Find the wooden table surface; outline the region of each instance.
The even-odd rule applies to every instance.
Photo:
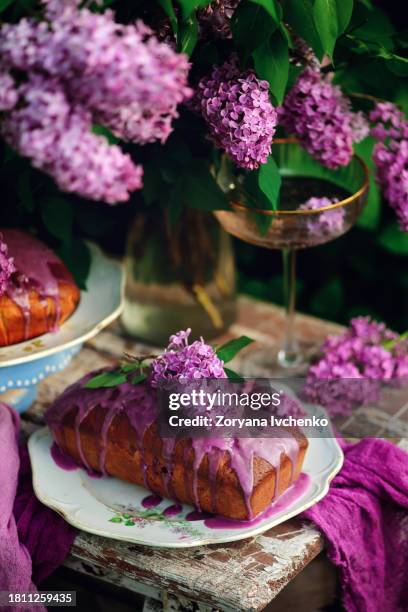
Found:
[[[257,537],[228,544],[197,547],[183,550],[155,549],[116,541],[80,532],[66,563],[68,567],[139,593],[158,598],[164,592],[203,604],[201,610],[215,609],[238,612],[263,610],[289,582],[322,551],[324,544],[321,534],[312,526],[297,519],[293,519]],[[115,324],[87,343],[67,369],[48,378],[41,383],[37,400],[24,417],[28,428],[42,424],[44,411],[53,400],[67,386],[89,371],[114,362],[126,352],[137,354],[150,353],[152,348],[123,336],[119,324]],[[282,339],[283,327],[283,313],[281,308],[245,297],[240,297],[237,321],[222,340],[245,334],[258,341],[243,351],[231,366],[246,375],[259,376],[274,375],[272,364]],[[340,326],[299,314],[296,322],[298,338],[306,349],[318,346],[327,334],[341,331]],[[362,408],[356,418],[380,432],[384,422],[377,410],[374,416]],[[344,432],[353,436],[353,418],[344,422]],[[398,420],[402,413],[400,408],[394,415]]]

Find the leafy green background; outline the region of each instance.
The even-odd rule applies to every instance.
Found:
[[[209,4],[208,0],[106,0],[103,4],[92,6],[97,11],[111,5],[122,22],[130,21],[139,16],[156,27],[168,15],[179,49],[191,55],[193,80],[207,72],[213,63],[222,62],[229,54],[232,46],[238,53],[242,66],[254,66],[259,76],[269,81],[272,99],[279,104],[296,77],[298,69],[288,62],[290,42],[288,24],[311,45],[318,56],[330,55],[332,63],[327,70],[335,70],[335,79],[347,93],[358,92],[393,100],[408,112],[408,73],[406,12],[399,1],[342,0],[242,0],[232,19],[233,41],[198,41],[196,9]],[[212,177],[209,167],[220,158],[205,136],[205,125],[188,110],[182,110],[174,133],[165,146],[153,145],[142,147],[120,144],[144,165],[144,190],[133,195],[129,203],[113,207],[85,201],[77,197],[61,193],[51,179],[33,168],[4,145],[0,144],[1,225],[18,225],[33,228],[56,249],[72,270],[81,286],[85,286],[90,257],[83,239],[91,238],[117,254],[123,252],[125,237],[135,211],[142,208],[154,210],[157,215],[169,214],[170,223],[176,223],[183,205],[209,211],[227,206],[224,196]],[[384,202],[372,178],[369,203],[357,226],[345,236],[331,243],[299,252],[298,306],[300,310],[344,323],[357,314],[371,314],[400,331],[408,329],[408,236],[398,229],[393,211]],[[282,283],[280,254],[235,241],[239,276],[239,290],[251,295],[281,303]],[[38,15],[40,5],[34,0],[0,0],[1,19],[15,22],[24,15]],[[277,192],[268,188],[268,176],[275,172],[272,159],[254,175],[255,183],[263,193],[259,196],[271,207],[276,206]],[[371,165],[372,142],[368,139],[357,146],[357,152]],[[364,101],[354,99],[356,107],[364,107]],[[95,130],[111,138],[99,125]]]

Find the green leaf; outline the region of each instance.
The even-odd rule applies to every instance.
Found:
[[[0,13],[4,12],[6,9],[14,0],[0,0]]]
[[[65,245],[69,245],[71,243],[72,235],[72,228],[74,215],[72,205],[62,197],[57,196],[52,198],[46,199],[41,202],[41,214],[43,222],[48,231]]]
[[[369,10],[373,10],[373,6],[371,0],[358,0],[363,6]]]
[[[131,383],[132,385],[136,385],[143,381],[147,379],[147,374],[143,373],[138,374],[136,377],[132,378]]]
[[[228,210],[230,207],[225,195],[220,188],[204,163],[196,159],[193,163],[186,167],[183,179],[183,198],[185,203],[191,207],[196,209],[208,211],[217,210]]]
[[[312,0],[287,0],[283,3],[284,13],[284,19],[292,26],[293,30],[311,46],[318,57],[321,59],[323,54],[322,46],[313,18],[313,7]]]
[[[174,33],[177,34],[178,30],[178,23],[176,14],[171,0],[157,0],[157,1],[167,15],[170,21],[171,26]]]
[[[120,517],[114,517],[110,519],[109,518],[109,522],[116,523],[122,523],[122,518]]]
[[[273,215],[265,215],[257,212],[253,212],[253,217],[260,235],[262,236],[266,236],[273,221]]]
[[[381,233],[379,237],[378,242],[382,247],[390,252],[395,255],[408,256],[408,233],[404,232],[400,229],[396,223],[392,223],[387,225]]]
[[[380,43],[388,48],[392,49],[394,48],[393,37],[395,33],[395,29],[390,19],[385,12],[377,7],[375,11],[364,11],[362,15],[358,15],[358,21],[355,25],[359,27],[353,28],[352,32],[355,37],[378,44]]]
[[[372,159],[372,153],[375,142],[374,138],[368,137],[361,142],[354,145],[354,150],[365,162],[369,169],[369,190],[367,203],[357,221],[357,225],[366,229],[373,230],[377,229],[380,221],[381,203],[381,196],[375,178],[375,166]]]
[[[337,7],[336,0],[315,0],[313,7],[313,18],[317,31],[319,35],[324,52],[331,58],[332,57],[335,44],[338,33],[338,26]]]
[[[108,129],[105,126],[97,124],[93,124],[92,128],[92,132],[97,135],[104,137],[108,142],[110,144],[116,144],[120,142],[120,139],[117,137]]]
[[[107,388],[114,387],[119,385],[127,381],[126,375],[116,371],[111,371],[102,373],[92,378],[86,382],[82,387],[88,389]]]
[[[265,42],[253,52],[253,56],[255,65],[255,69],[259,77],[268,81],[270,85],[270,90],[279,105],[282,103],[284,96],[289,74],[289,59],[288,44],[286,39],[280,30],[276,30],[269,40]]]
[[[350,22],[353,10],[353,4],[354,0],[336,0],[337,17],[338,29],[338,35],[342,34],[346,29]]]
[[[140,362],[134,361],[136,362],[129,363],[125,363],[121,364],[120,368],[119,368],[121,373],[126,374],[134,372],[140,369],[141,365]]]
[[[394,74],[399,77],[404,78],[408,76],[408,60],[400,56],[396,56],[395,58],[388,61],[386,65],[389,70]]]
[[[275,0],[249,0],[253,3],[262,6],[265,10],[275,22],[277,26],[282,18],[282,9],[279,3]]]
[[[183,20],[189,19],[196,9],[205,7],[210,4],[214,0],[177,0],[177,2],[181,8]]]
[[[230,361],[235,357],[237,353],[250,344],[255,341],[247,336],[239,336],[241,337],[232,340],[217,348],[216,351],[217,356],[226,363]]]
[[[130,520],[126,520],[124,524],[124,525],[128,527],[132,527],[135,526],[135,522]]]
[[[179,37],[178,42],[178,50],[183,53],[187,54],[189,57],[192,54],[196,45],[198,37],[198,23],[196,18],[193,14],[187,21],[182,23],[180,27]]]
[[[128,374],[136,372],[143,373],[143,370],[148,369],[148,364],[144,363],[147,357],[141,357],[139,358],[135,358],[135,360],[131,362],[126,362],[121,364],[119,368],[119,372],[123,374]]]
[[[289,70],[287,88],[289,90],[293,87],[299,75],[302,71],[302,67],[291,64],[289,64]]]
[[[258,180],[259,187],[269,200],[272,209],[276,210],[278,206],[279,197],[281,182],[281,177],[276,163],[272,156],[269,156],[266,164],[262,164],[259,169]]]
[[[79,287],[86,290],[86,280],[89,273],[91,262],[91,257],[89,249],[85,242],[77,238],[73,238],[69,244],[64,244],[57,250],[57,254],[59,255],[73,275],[76,282]]]
[[[229,368],[224,368],[225,373],[226,373],[229,380],[233,382],[241,383],[244,382],[244,378],[237,373],[233,370]]]
[[[396,338],[382,343],[383,348],[387,350],[391,350],[400,343],[408,339],[408,331],[407,331],[402,334]]]
[[[277,29],[277,24],[265,10],[261,6],[257,6],[248,0],[242,0],[234,14],[231,20],[231,29],[236,46],[243,58],[245,63],[252,52],[264,42]]]
[[[282,34],[286,40],[288,47],[292,49],[294,45],[293,45],[289,30],[283,22],[282,21],[279,25],[279,29]]]

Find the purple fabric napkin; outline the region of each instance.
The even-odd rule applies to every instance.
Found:
[[[53,572],[63,561],[72,546],[76,531],[55,513],[38,502],[32,488],[30,463],[26,446],[18,445],[19,418],[16,412],[4,404],[0,402],[0,591],[24,592],[29,591],[36,592],[35,584],[41,581]],[[38,612],[42,609],[37,606],[32,609]],[[9,611],[23,608],[6,608]],[[23,610],[31,610],[26,605]]]
[[[367,439],[355,444],[347,445],[341,441],[345,457],[343,468],[333,481],[329,492],[323,500],[305,512],[302,516],[313,521],[326,537],[328,543],[327,556],[339,570],[341,583],[343,604],[348,612],[400,612],[408,610],[408,454],[390,443],[379,439]]]

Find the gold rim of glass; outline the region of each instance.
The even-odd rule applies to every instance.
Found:
[[[298,215],[303,216],[320,214],[323,212],[332,210],[349,205],[355,202],[368,190],[369,184],[369,171],[367,166],[362,158],[356,154],[353,154],[353,158],[357,160],[362,168],[364,175],[363,184],[356,192],[334,204],[317,209],[309,210],[291,210],[285,211],[281,210],[267,210],[254,207],[250,207],[240,203],[231,201],[230,203],[232,208],[248,212],[253,212],[267,216],[294,216]],[[273,144],[295,144],[299,142],[297,138],[291,137],[287,138],[280,138],[275,140]]]

